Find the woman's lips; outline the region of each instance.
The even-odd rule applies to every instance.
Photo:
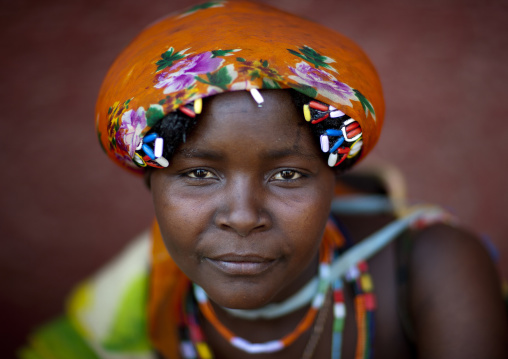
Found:
[[[222,257],[210,258],[204,258],[216,268],[225,273],[231,275],[258,275],[269,269],[277,260],[253,256],[220,256]]]

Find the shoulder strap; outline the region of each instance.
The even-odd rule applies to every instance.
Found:
[[[433,207],[429,206],[416,209],[405,216],[394,221],[366,238],[352,247],[344,253],[331,265],[330,278],[331,282],[341,277],[353,266],[364,260],[367,260],[388,244],[408,228],[413,225],[445,219],[449,216],[445,211],[438,207]]]

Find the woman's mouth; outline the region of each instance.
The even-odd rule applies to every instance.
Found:
[[[242,276],[251,276],[258,275],[264,272],[274,265],[277,260],[254,256],[248,256],[226,255],[212,258],[205,257],[205,260],[221,271],[229,275]]]

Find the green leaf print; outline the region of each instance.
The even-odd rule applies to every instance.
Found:
[[[260,77],[260,75],[259,71],[255,70],[257,71],[253,71],[251,75],[251,81],[253,81]]]
[[[160,105],[151,104],[146,112],[147,124],[147,126],[152,127],[162,118],[164,117],[163,107]]]
[[[225,2],[226,1],[210,1],[205,3],[196,5],[190,8],[181,14],[183,15],[179,16],[182,17],[187,16],[201,10],[217,7],[222,7]]]
[[[290,86],[294,89],[312,98],[314,98],[316,97],[318,93],[316,89],[307,85],[299,84],[291,84]]]
[[[227,85],[229,85],[232,81],[233,80],[229,74],[227,69],[228,68],[224,67],[212,74],[208,73],[207,75],[211,84],[215,86],[219,87],[225,90],[227,90]]]
[[[206,74],[208,81],[198,76],[195,77],[196,80],[203,83],[218,87],[226,91],[227,91],[228,87],[227,87],[233,80],[229,73],[227,65],[226,66],[213,73],[208,73]]]
[[[360,103],[361,103],[364,110],[366,114],[367,117],[370,111],[372,115],[374,118],[375,120],[375,112],[373,107],[371,103],[365,98],[363,94],[362,94],[357,90],[355,89],[353,90]]]
[[[279,84],[271,79],[267,78],[263,78],[262,87],[264,89],[279,89],[281,88]]]
[[[322,67],[334,70],[329,64],[336,61],[326,56],[320,54],[313,49],[307,46],[299,47],[299,52],[291,49],[287,49],[290,53],[303,59],[308,62],[314,64],[316,68]]]
[[[183,58],[187,56],[183,54],[188,49],[174,53],[174,49],[172,46],[169,50],[162,54],[161,53],[161,58],[160,60],[156,62],[157,68],[156,72],[158,72],[168,67],[172,66],[173,62],[174,62]]]
[[[212,55],[212,59],[213,58],[220,56],[230,56],[234,53],[240,51],[240,49],[230,49],[228,50],[213,50],[211,51]]]

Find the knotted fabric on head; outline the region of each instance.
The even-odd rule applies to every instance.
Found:
[[[359,123],[363,134],[360,157],[364,157],[374,146],[380,134],[384,115],[384,103],[380,81],[372,64],[360,48],[348,38],[323,26],[262,4],[240,1],[211,1],[193,7],[184,12],[161,19],[143,30],[119,56],[111,67],[102,85],[96,107],[96,127],[101,145],[111,159],[123,166],[139,173],[143,170],[135,164],[136,151],[142,147],[144,135],[167,114],[201,98],[229,91],[257,89],[294,89],[342,112]]]

